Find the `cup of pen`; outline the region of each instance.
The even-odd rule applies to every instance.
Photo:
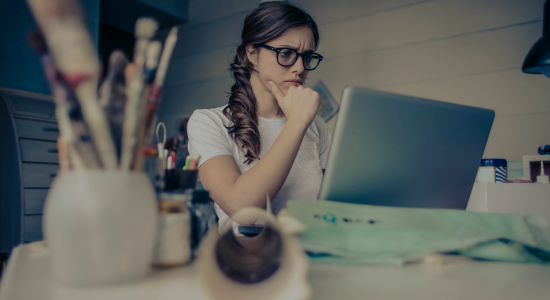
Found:
[[[155,193],[149,177],[144,172],[109,170],[61,170],[54,180],[47,196],[44,212],[44,233],[51,255],[53,274],[58,282],[71,286],[90,286],[118,284],[139,280],[146,276],[150,268],[155,242],[158,218]]]
[[[198,170],[171,169],[172,170],[166,170],[165,177],[165,190],[172,190],[183,189],[181,190],[190,189],[196,189],[198,176]]]
[[[50,252],[52,272],[57,281],[65,285],[83,286],[119,284],[138,280],[146,276],[151,266],[157,231],[158,210],[154,187],[162,190],[166,163],[162,153],[158,153],[149,171],[141,151],[151,143],[168,65],[177,40],[177,26],[170,30],[163,45],[154,38],[160,25],[151,17],[138,18],[135,25],[135,45],[132,62],[121,51],[116,50],[110,55],[104,80],[100,80],[101,64],[79,2],[75,0],[38,0],[28,0],[28,5],[40,28],[28,36],[31,46],[40,55],[45,77],[56,102],[55,113],[59,128],[58,151],[60,171],[53,181],[45,202],[43,221],[44,236]]]
[[[171,168],[173,169],[167,169],[165,173],[165,190],[177,190],[196,189],[198,176],[198,171],[197,166],[201,156],[187,156],[183,169]]]

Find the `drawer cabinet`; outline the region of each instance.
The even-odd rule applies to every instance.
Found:
[[[42,214],[45,201],[48,191],[48,189],[24,189],[24,199],[25,215],[31,215]]]
[[[2,134],[0,164],[0,253],[8,253],[16,246],[22,243],[42,240],[42,217],[45,199],[49,188],[58,171],[57,140],[59,132],[55,118],[55,106],[51,97],[19,91],[0,89],[0,130]]]
[[[24,162],[39,162],[54,163],[58,163],[57,149],[57,145],[55,142],[30,140],[24,139],[20,139],[20,145],[22,160]]]
[[[59,130],[56,123],[39,121],[17,118],[15,118],[16,127],[19,138],[37,139],[44,140],[49,140],[56,141],[59,134]]]
[[[24,219],[23,242],[31,242],[35,241],[42,240],[43,235],[42,234],[42,216],[25,216]]]
[[[35,164],[33,163],[23,163],[23,182],[25,188],[48,188],[55,177],[57,173],[58,165]]]

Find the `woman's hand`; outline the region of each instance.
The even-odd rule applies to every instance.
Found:
[[[274,95],[281,109],[289,121],[304,123],[305,125],[309,126],[313,120],[318,110],[321,100],[319,93],[309,88],[305,88],[301,85],[297,86],[290,86],[286,95],[283,94],[278,86],[274,82],[270,81],[267,83],[270,85],[272,94]]]

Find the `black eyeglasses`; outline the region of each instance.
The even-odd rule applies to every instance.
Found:
[[[323,57],[317,53],[311,52],[299,53],[295,50],[290,48],[275,48],[267,45],[263,43],[255,45],[277,52],[277,59],[278,63],[282,66],[288,67],[293,65],[296,61],[299,55],[301,56],[303,61],[304,69],[309,70],[314,70],[319,64]]]

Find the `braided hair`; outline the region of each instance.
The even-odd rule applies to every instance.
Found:
[[[258,127],[257,102],[250,83],[250,78],[255,66],[248,59],[245,46],[252,45],[258,51],[258,44],[267,42],[278,37],[291,28],[309,27],[313,33],[316,49],[319,43],[319,35],[316,23],[313,18],[300,8],[284,2],[268,2],[249,12],[245,19],[242,34],[242,42],[237,48],[237,52],[233,62],[230,66],[229,71],[235,83],[231,88],[228,104],[223,112],[226,117],[234,123],[226,128],[233,139],[241,148],[245,154],[246,159],[243,163],[248,164],[259,158],[260,150],[260,133]]]

